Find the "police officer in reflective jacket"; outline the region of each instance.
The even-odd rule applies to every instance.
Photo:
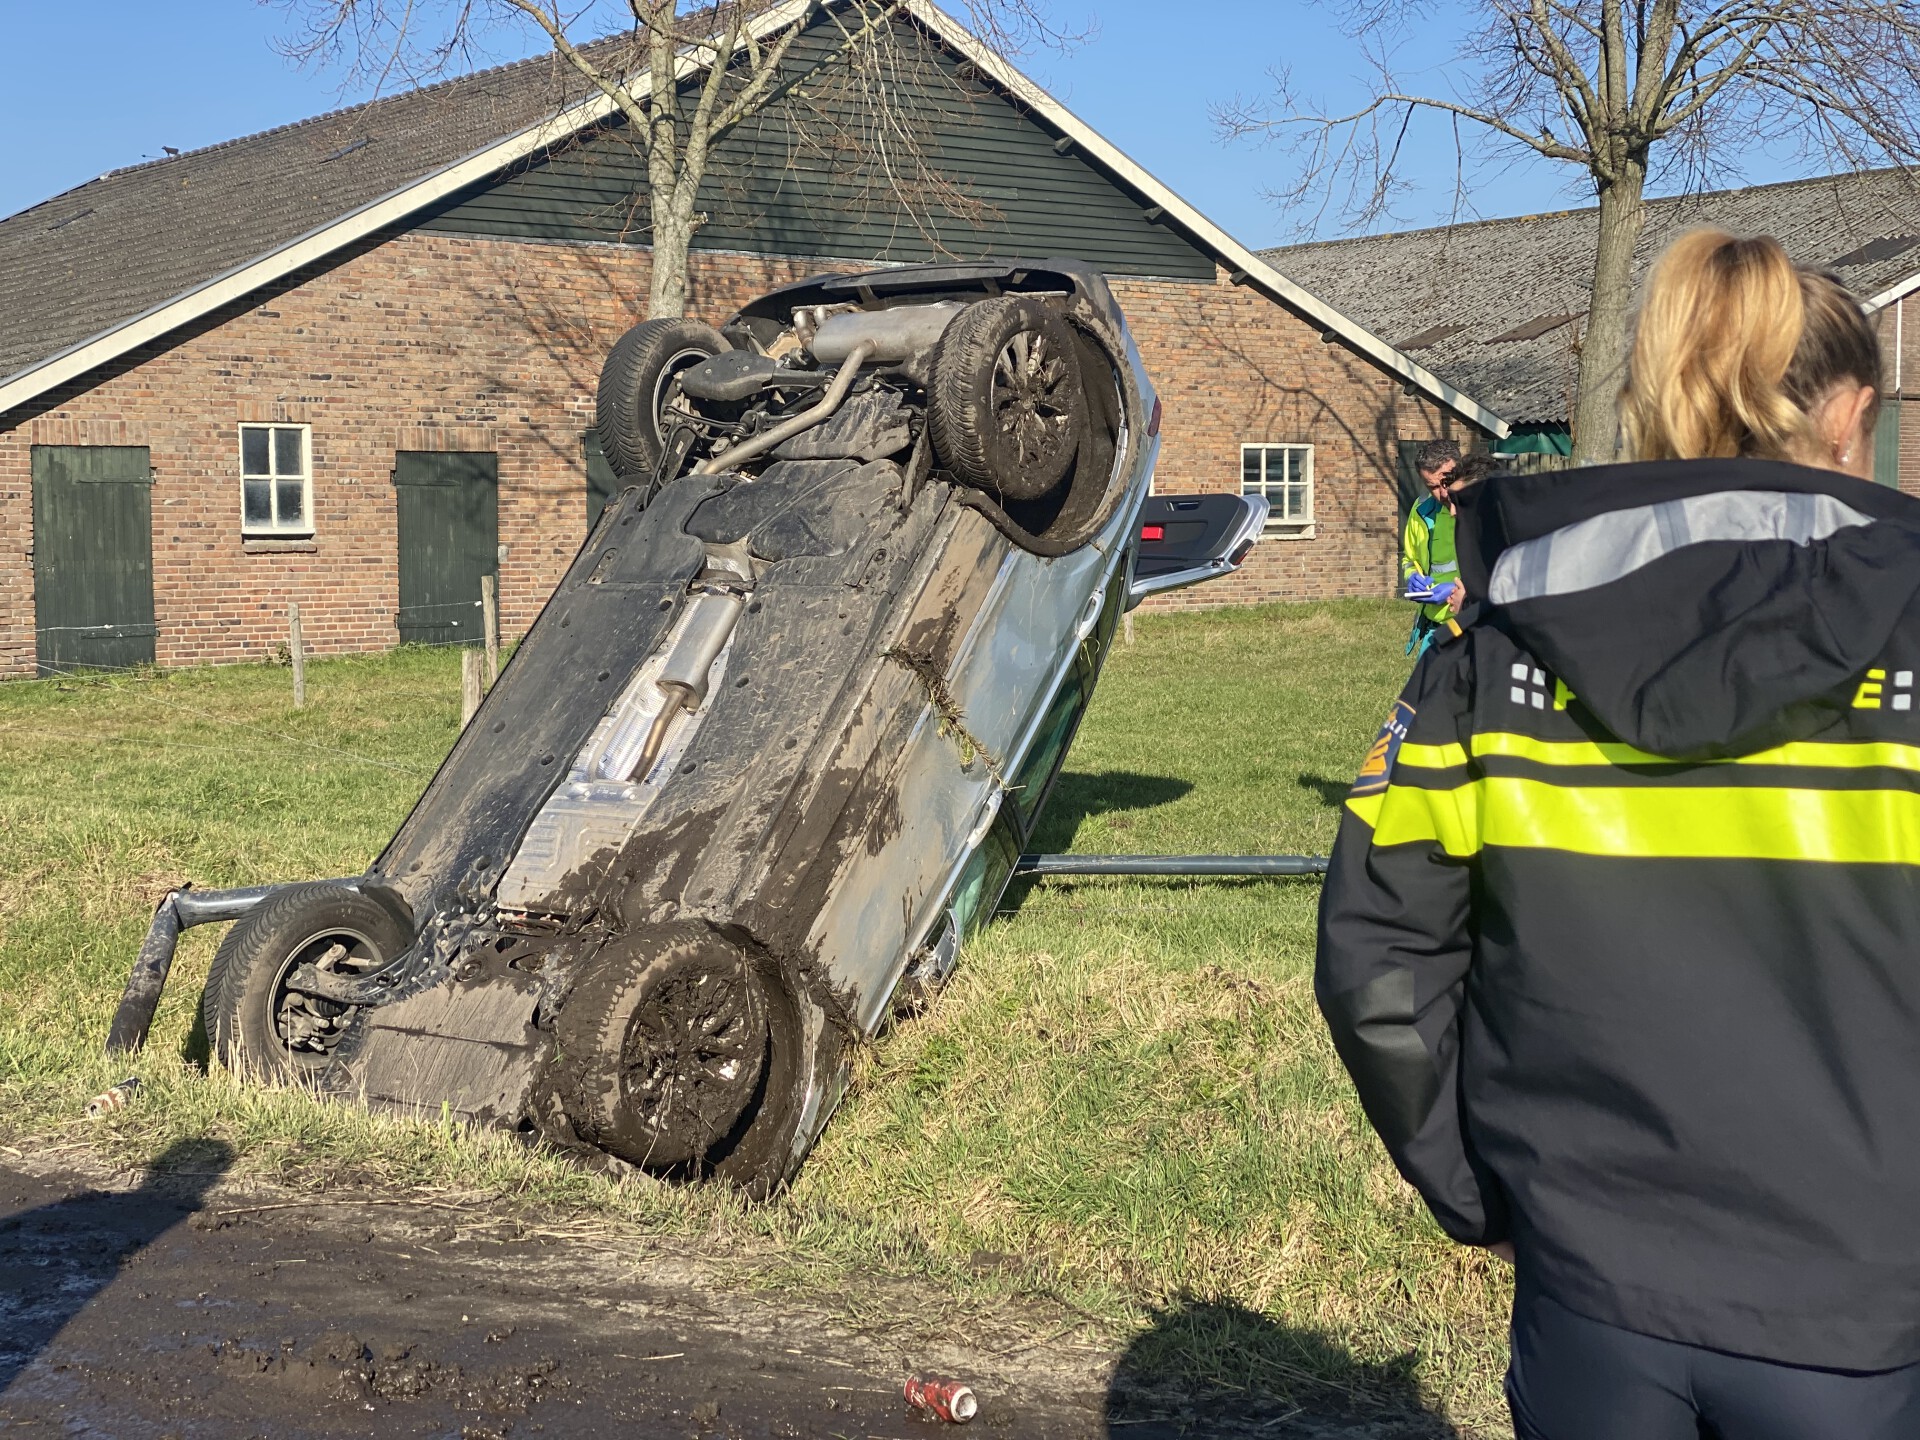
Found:
[[[1321,906],[1315,993],[1372,1124],[1447,1234],[1516,1263],[1508,1396],[1521,1440],[1884,1440],[1920,1434],[1920,500],[1870,483],[1880,370],[1876,338],[1858,304],[1833,277],[1796,268],[1775,242],[1700,231],[1677,240],[1649,277],[1619,408],[1630,462],[1569,475],[1497,476],[1462,497],[1457,533],[1466,588],[1485,602],[1461,638],[1442,637],[1414,672],[1348,799]]]

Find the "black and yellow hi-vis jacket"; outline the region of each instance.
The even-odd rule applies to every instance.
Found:
[[[1920,1360],[1920,500],[1836,474],[1769,462],[1699,460],[1491,480],[1463,507],[1458,529],[1468,593],[1488,598],[1476,624],[1420,663],[1348,798],[1321,908],[1316,994],[1371,1121],[1445,1230],[1468,1244],[1513,1240],[1522,1278],[1574,1311],[1642,1333],[1800,1365],[1873,1370]]]

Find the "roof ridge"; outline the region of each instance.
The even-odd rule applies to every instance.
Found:
[[[276,136],[311,129],[377,108],[448,92],[515,71],[530,70],[544,62],[550,65],[557,59],[551,48],[531,56],[456,75],[412,88],[373,96],[359,102],[181,152],[114,168],[48,199],[56,199],[98,182],[211,154]],[[616,32],[584,43],[581,48],[598,45],[620,33]]]
[[[1484,231],[1499,226],[1563,219],[1594,214],[1600,208],[1595,204],[1548,211],[1379,232],[1374,234],[1338,237],[1270,247],[1257,253],[1264,256],[1392,239],[1402,239],[1459,231]],[[1728,196],[1819,185],[1823,183],[1858,181],[1910,172],[1916,180],[1916,198],[1920,198],[1920,166],[1893,166],[1835,172],[1781,181],[1652,197],[1645,201],[1648,208],[1671,206],[1691,201],[1704,202]]]

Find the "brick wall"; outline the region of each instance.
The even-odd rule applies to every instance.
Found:
[[[640,313],[647,286],[647,254],[631,249],[412,234],[364,245],[0,419],[0,675],[33,669],[30,448],[34,444],[146,444],[152,449],[157,660],[164,666],[262,659],[284,640],[287,602],[300,603],[307,646],[317,653],[384,647],[396,642],[395,506],[390,477],[395,449],[491,449],[499,452],[502,630],[524,631],[578,547],[586,516],[579,436],[591,421],[593,389],[605,350]],[[1237,489],[1241,441],[1311,441],[1317,445],[1315,538],[1263,541],[1240,577],[1160,602],[1186,605],[1388,592],[1394,547],[1393,440],[1446,432],[1434,410],[1276,304],[1219,279],[1213,285],[1126,279],[1116,286],[1165,403],[1162,490]],[[295,548],[241,543],[236,425],[273,420],[312,425],[314,542]],[[692,312],[717,320],[756,292],[821,269],[818,262],[699,254],[692,279]]]
[[[1391,594],[1398,547],[1396,441],[1452,435],[1466,442],[1470,428],[1428,400],[1404,396],[1401,385],[1339,342],[1322,342],[1320,330],[1254,291],[1228,283],[1223,273],[1212,287],[1119,279],[1113,285],[1164,405],[1163,443],[1155,481],[1159,493],[1239,490],[1241,443],[1313,443],[1316,521],[1310,538],[1264,538],[1234,577],[1149,601],[1154,607],[1197,607],[1258,601]]]

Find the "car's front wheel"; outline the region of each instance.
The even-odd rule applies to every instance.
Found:
[[[765,1103],[773,1045],[774,999],[768,982],[744,952],[711,932],[698,929],[609,948],[570,994],[558,1022],[569,1120],[579,1137],[630,1163],[657,1171],[704,1174],[736,1145]]]
[[[275,893],[231,928],[216,951],[202,999],[203,1020],[214,1055],[230,1070],[270,1080],[312,1080],[326,1068],[358,1008],[290,989],[286,982],[301,967],[311,963],[320,973],[348,980],[367,975],[399,957],[411,945],[412,935],[386,907],[359,892],[337,884],[294,885]]]

